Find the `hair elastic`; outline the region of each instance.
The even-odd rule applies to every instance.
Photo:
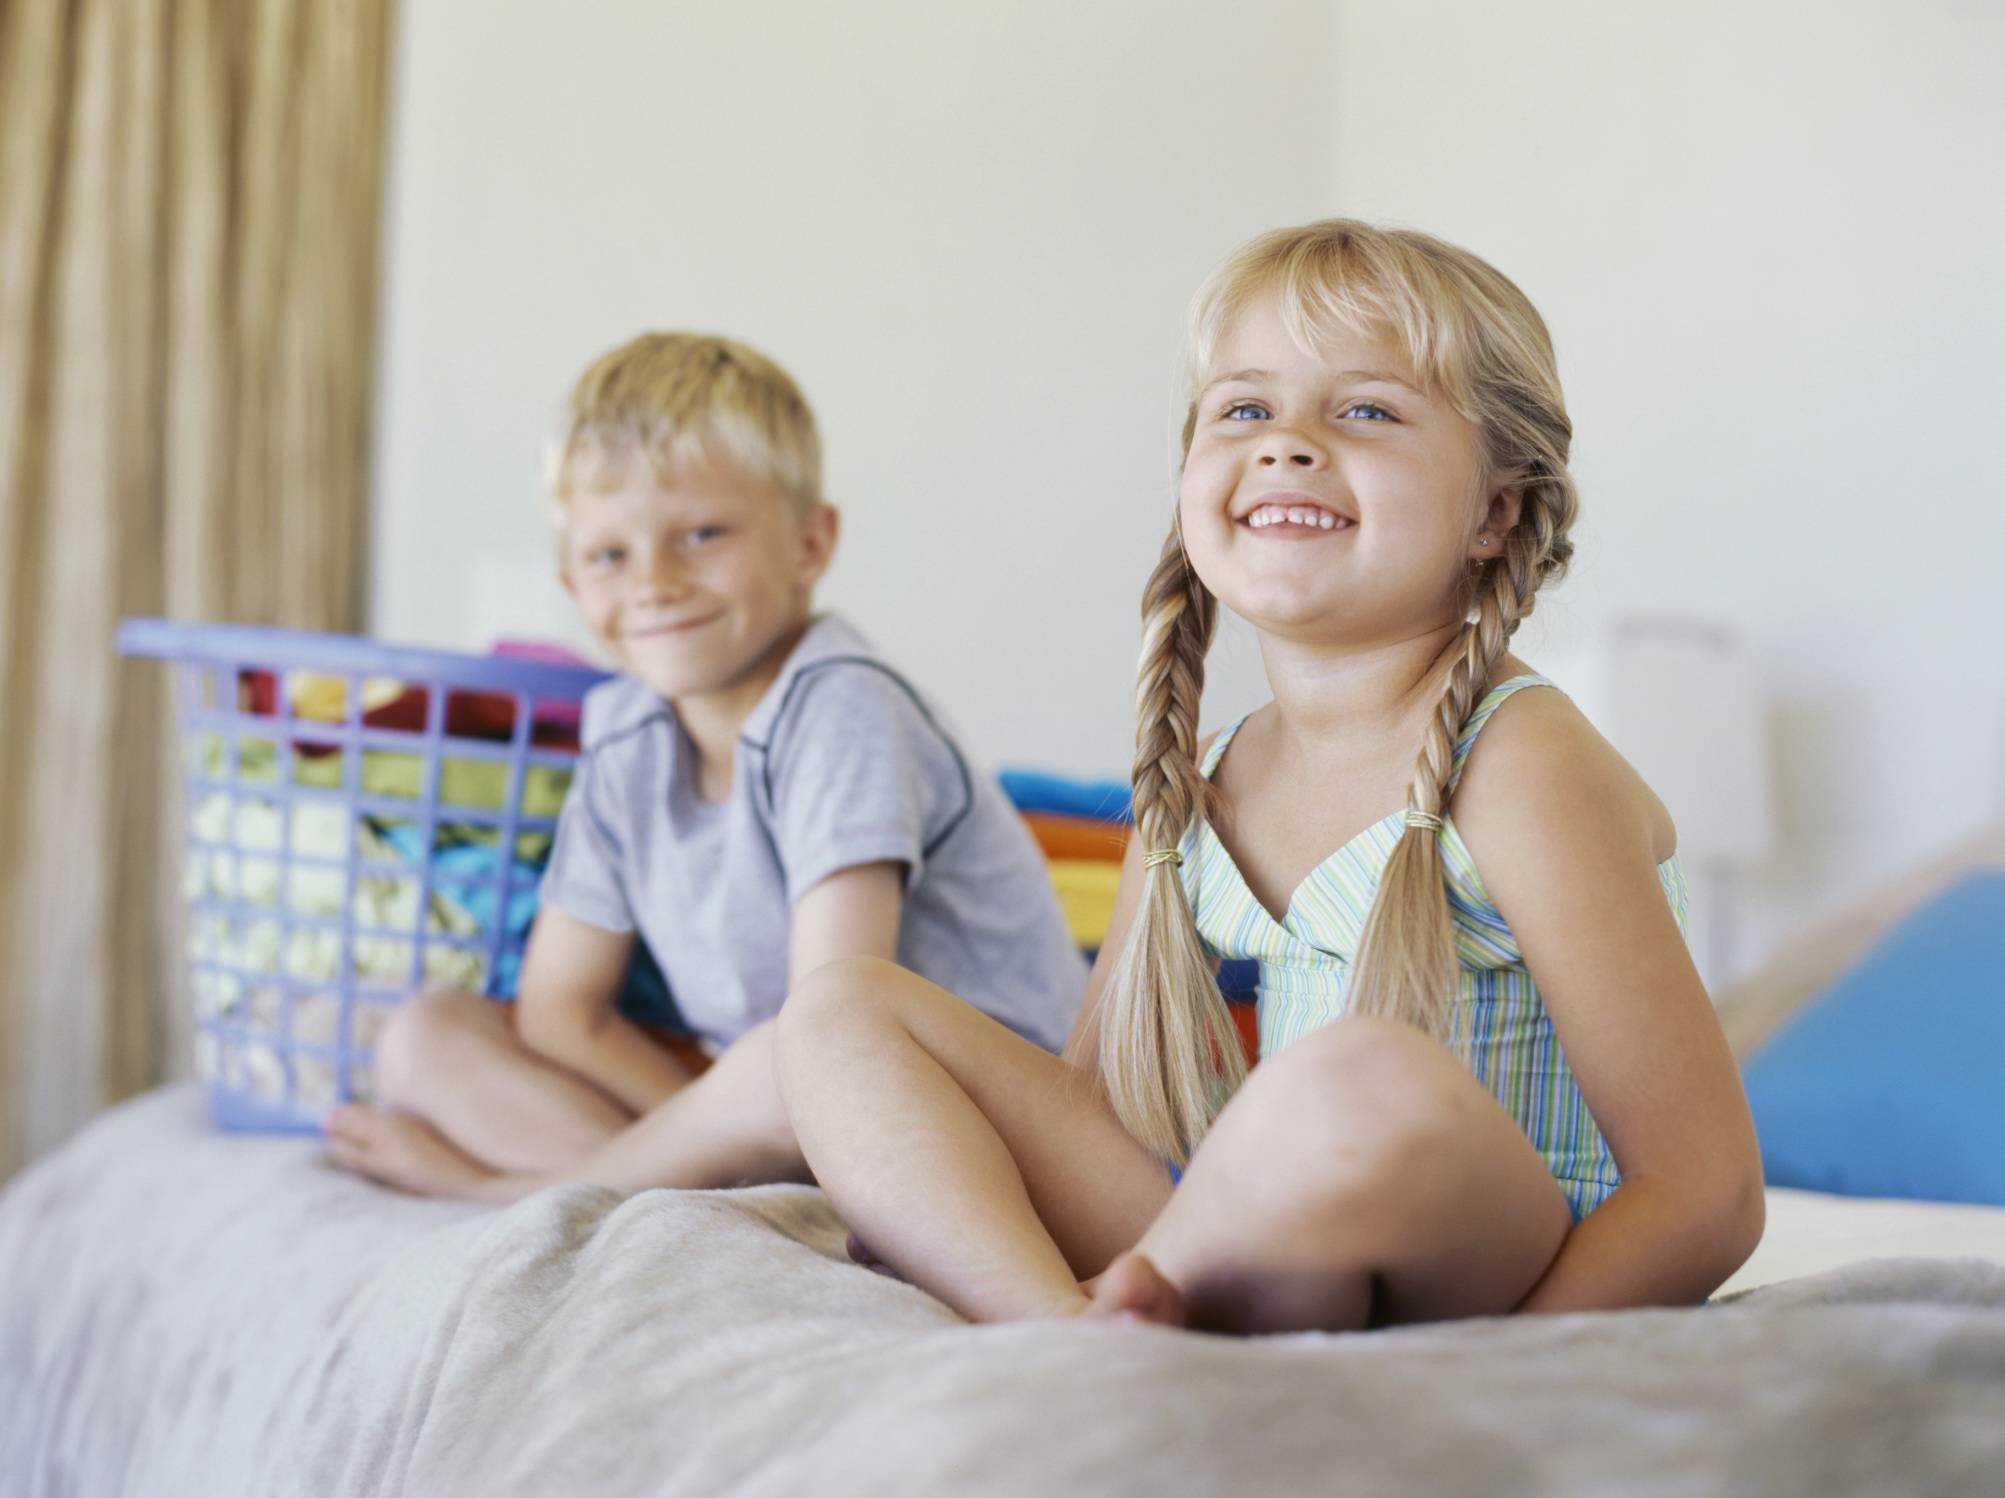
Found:
[[[1429,830],[1440,830],[1444,824],[1441,816],[1419,811],[1409,810],[1404,813],[1405,826],[1409,828],[1417,827]]]
[[[1146,852],[1142,864],[1146,868],[1165,863],[1180,867],[1184,860],[1180,851],[1176,849],[1159,849]]]

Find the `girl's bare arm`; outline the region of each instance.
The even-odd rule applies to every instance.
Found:
[[[1624,1183],[1570,1237],[1520,1309],[1552,1311],[1702,1301],[1750,1255],[1762,1231],[1764,1200],[1759,1148],[1735,1063],[1660,882],[1657,865],[1673,851],[1668,816],[1628,763],[1557,693],[1526,691],[1501,707],[1473,753],[1452,812],[1493,900],[1515,934],[1584,1099],[1619,1165]]]

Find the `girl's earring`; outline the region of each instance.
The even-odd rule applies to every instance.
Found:
[[[1479,545],[1486,547],[1490,545],[1490,541],[1486,538],[1479,541]]]

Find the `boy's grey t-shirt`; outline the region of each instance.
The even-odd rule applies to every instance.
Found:
[[[847,867],[892,860],[907,868],[898,961],[1049,1050],[1061,1047],[1083,994],[1086,968],[1061,915],[1041,853],[994,778],[972,767],[929,704],[845,622],[825,616],[812,624],[741,729],[729,797],[707,804],[696,793],[696,752],[669,704],[643,683],[623,677],[594,689],[584,703],[581,756],[542,882],[541,897],[578,919],[610,931],[637,931],[659,963],[682,1017],[699,1035],[726,1044],[778,1012],[787,991],[792,907],[808,889]]]

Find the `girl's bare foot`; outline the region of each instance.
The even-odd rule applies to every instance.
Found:
[[[845,1249],[850,1259],[861,1267],[865,1267],[875,1273],[903,1282],[901,1276],[889,1265],[876,1257],[857,1235],[850,1233],[846,1235]]]
[[[426,1122],[409,1114],[348,1103],[335,1108],[323,1125],[333,1163],[379,1182],[418,1195],[476,1199],[495,1174],[459,1150]]]
[[[1187,1311],[1181,1291],[1140,1251],[1130,1251],[1116,1258],[1103,1273],[1083,1286],[1092,1297],[1087,1313],[1179,1327],[1187,1324]]]

